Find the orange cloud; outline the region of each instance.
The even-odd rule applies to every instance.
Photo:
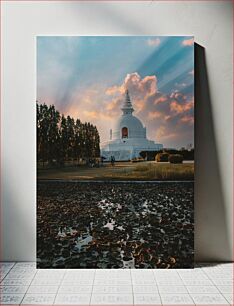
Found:
[[[155,93],[157,89],[157,80],[155,75],[150,76],[146,76],[142,80],[140,76],[137,72],[133,72],[135,73],[127,74],[126,76],[123,83],[119,86],[113,86],[106,89],[106,92],[105,90],[106,95],[113,96],[117,94],[121,94],[124,95],[126,89],[128,89],[134,96],[134,92],[140,92],[147,95]]]
[[[83,111],[83,113],[88,120],[97,119],[98,117],[98,113],[95,111]]]
[[[183,40],[182,45],[187,46],[193,46],[194,42],[194,38],[189,39]]]
[[[144,100],[136,100],[135,104],[136,106],[136,113],[137,113],[141,112],[144,108],[145,105]]]
[[[123,94],[125,92],[125,88],[124,90],[123,86],[114,86],[107,88],[105,92],[107,96],[108,95],[114,95],[118,93]]]
[[[100,111],[83,111],[83,113],[84,117],[82,118],[86,119],[83,121],[88,121],[93,123],[96,124],[96,123],[101,121],[104,120],[111,120],[112,118],[112,116],[108,116],[110,115],[104,113]]]
[[[114,85],[109,87],[93,86],[82,91],[78,88],[73,93],[69,104],[66,108],[60,111],[67,115],[71,115],[74,119],[78,118],[83,122],[90,122],[97,126],[101,139],[101,144],[109,139],[110,129],[113,129],[116,120],[122,113],[121,109],[125,96],[125,88],[129,90],[130,96],[135,110],[134,114],[140,119],[147,129],[147,137],[157,142],[162,143],[167,147],[186,146],[187,143],[190,143],[193,136],[193,112],[194,104],[193,97],[188,94],[185,95],[178,90],[175,91],[170,94],[165,94],[158,91],[157,84],[157,76],[148,76],[142,77],[136,72],[126,75],[121,85]]]
[[[178,102],[175,100],[171,102],[170,107],[171,111],[173,111],[177,113],[182,113],[189,110],[194,107],[193,102],[187,102],[184,104],[182,104]]]
[[[181,122],[188,123],[191,125],[195,124],[194,123],[194,117],[190,116],[185,116],[181,118]]]
[[[117,105],[117,100],[113,100],[113,101],[107,104],[106,109],[106,110],[110,111],[115,109]]]
[[[156,134],[157,139],[159,139],[163,141],[163,140],[176,138],[178,135],[175,133],[168,131],[165,126],[160,126],[157,131]]]
[[[114,111],[114,114],[118,110],[120,110],[120,106],[124,99],[125,90],[128,89],[130,93],[131,97],[134,102],[135,110],[137,114],[144,109],[145,104],[145,100],[151,95],[156,94],[157,90],[157,79],[155,75],[147,76],[143,78],[136,72],[126,75],[123,83],[119,86],[113,86],[106,89],[105,93],[112,98],[106,106],[106,111]]]
[[[152,112],[149,112],[148,115],[148,119],[150,120],[154,119],[159,118],[161,117],[161,113],[156,111]]]
[[[157,104],[162,103],[166,101],[167,101],[167,97],[166,96],[162,96],[160,97],[155,99],[154,104]]]
[[[157,84],[157,76],[146,76],[143,78],[136,72],[127,74],[123,82],[120,86],[114,86],[110,87],[105,90],[107,101],[105,105],[104,113],[112,117],[114,122],[115,118],[121,115],[121,106],[124,100],[124,94],[126,87],[129,91],[130,95],[136,115],[141,119],[143,124],[146,125],[148,138],[158,142],[162,142],[165,146],[170,147],[177,146],[177,143],[182,140],[184,145],[190,142],[193,134],[193,114],[194,102],[191,95],[185,95],[178,90],[176,90],[170,94],[164,94],[158,91]]]

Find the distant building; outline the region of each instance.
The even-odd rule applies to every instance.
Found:
[[[114,129],[110,131],[110,140],[102,144],[101,155],[107,159],[105,160],[110,160],[111,156],[114,156],[116,161],[126,161],[130,160],[134,158],[140,157],[140,152],[145,151],[157,151],[163,149],[163,145],[147,139],[146,134],[146,128],[138,118],[132,115],[134,111],[129,94],[127,89],[126,91],[125,100],[122,108],[121,109],[123,113],[121,117],[117,120]]]

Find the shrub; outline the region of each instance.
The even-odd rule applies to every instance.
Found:
[[[177,164],[182,163],[183,161],[183,155],[179,154],[172,154],[170,155],[169,156],[168,160],[170,163]]]
[[[168,162],[169,154],[164,152],[165,153],[159,153],[157,154],[155,159],[156,159],[157,162]]]

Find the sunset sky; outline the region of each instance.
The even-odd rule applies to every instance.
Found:
[[[61,113],[77,118],[83,122],[88,121],[97,126],[101,137],[101,142],[109,140],[109,131],[114,125],[116,118],[122,114],[120,109],[123,102],[125,88],[128,88],[134,109],[134,115],[140,118],[147,129],[147,137],[167,147],[180,148],[194,143],[194,46],[193,37],[176,36],[170,37],[123,36],[117,37],[106,36],[102,37],[93,36],[86,37],[66,36],[39,36],[37,40],[37,99],[39,103],[54,104]]]

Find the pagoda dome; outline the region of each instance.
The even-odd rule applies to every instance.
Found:
[[[110,140],[102,144],[101,153],[106,161],[111,161],[114,157],[116,161],[128,161],[134,158],[141,157],[140,153],[143,151],[157,151],[162,150],[163,146],[162,144],[158,144],[151,140],[148,140],[146,136],[146,129],[143,125],[140,119],[133,115],[134,109],[132,105],[128,90],[126,90],[125,95],[125,99],[122,106],[122,115],[117,120],[113,129],[114,130],[110,129]]]
[[[126,91],[125,103],[124,104],[122,109],[123,113],[122,115],[117,121],[113,130],[113,139],[134,138],[146,138],[146,129],[138,118],[132,115],[132,113],[134,110],[131,103],[128,91]]]

